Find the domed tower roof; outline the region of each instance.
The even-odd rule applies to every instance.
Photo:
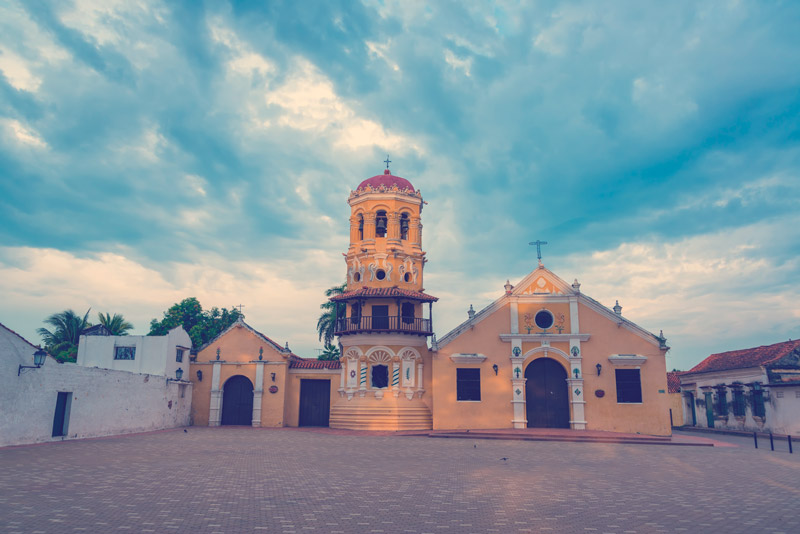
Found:
[[[386,169],[382,175],[376,175],[365,180],[360,183],[356,190],[360,190],[364,189],[368,186],[374,190],[378,189],[382,186],[390,190],[394,185],[400,190],[408,190],[413,193],[415,190],[414,186],[407,180],[401,177],[392,175],[389,169]]]

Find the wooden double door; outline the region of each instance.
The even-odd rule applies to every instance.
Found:
[[[330,399],[331,381],[322,379],[302,379],[300,386],[299,426],[313,426],[328,427],[330,414]]]
[[[224,385],[223,392],[221,422],[222,425],[252,425],[253,411],[254,388],[252,382],[246,377],[239,374],[228,379]]]
[[[531,428],[570,428],[569,397],[566,369],[555,360],[548,358],[541,358],[531,361],[525,371],[526,384],[525,388],[526,398],[527,426]]]

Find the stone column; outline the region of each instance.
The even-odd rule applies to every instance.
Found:
[[[253,404],[252,425],[254,427],[261,427],[261,410],[263,394],[263,387],[264,365],[267,362],[261,361],[255,361],[256,367],[256,379],[255,383]]]
[[[360,361],[360,370],[359,377],[360,375],[359,388],[359,396],[364,398],[366,394],[367,372],[367,364],[364,356]]]
[[[521,355],[521,339],[512,339],[511,372],[511,381],[513,414],[512,425],[514,429],[522,429],[527,427],[526,410],[526,400],[525,391],[526,379],[524,376],[524,358],[514,356],[514,348],[519,348],[519,354]]]
[[[340,396],[343,396],[345,392],[346,379],[346,375],[347,371],[346,366],[347,360],[340,360],[340,386],[338,390]]]
[[[221,367],[222,361],[217,360],[213,362],[212,371],[212,378],[209,413],[209,426],[220,426],[221,410],[222,393],[220,389]]]
[[[400,386],[399,388],[400,380],[400,363],[398,358],[393,359],[392,380],[392,388],[393,394],[395,398],[399,397],[400,391]]]
[[[423,373],[424,369],[423,362],[419,361],[417,365],[417,393],[420,399],[424,395],[423,379]]]
[[[580,340],[574,338],[570,340],[570,352],[569,356],[570,364],[570,374],[567,381],[570,394],[570,400],[572,407],[572,419],[570,422],[571,428],[575,430],[585,430],[587,423],[585,419],[585,397]]]
[[[400,245],[400,237],[399,214],[395,212],[390,212],[392,213],[387,213],[387,244]]]
[[[374,245],[376,236],[375,234],[376,224],[376,215],[374,212],[364,213],[364,242]]]

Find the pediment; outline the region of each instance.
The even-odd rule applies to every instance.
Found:
[[[570,285],[550,271],[542,266],[540,266],[524,278],[512,291],[512,295],[519,296],[548,295],[562,296],[575,294]]]

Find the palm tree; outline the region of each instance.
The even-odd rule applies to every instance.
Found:
[[[134,329],[133,325],[124,319],[123,315],[115,313],[113,316],[99,312],[98,317],[100,324],[104,325],[109,331],[111,335],[120,336],[128,335],[128,331]]]
[[[318,360],[339,360],[340,356],[340,350],[338,347],[331,345],[326,345],[322,353],[318,356]]]
[[[336,325],[337,311],[341,309],[341,304],[327,300],[319,306],[323,311],[319,318],[317,323],[318,339],[324,342],[326,347],[330,345],[333,340]],[[329,298],[344,293],[347,283],[331,287],[325,291],[325,296]]]
[[[81,332],[92,324],[87,321],[91,309],[88,310],[82,318],[70,309],[52,315],[45,319],[44,323],[53,327],[52,331],[45,328],[40,328],[36,331],[42,338],[48,352],[53,355],[60,361],[75,360],[77,353],[77,349]]]

